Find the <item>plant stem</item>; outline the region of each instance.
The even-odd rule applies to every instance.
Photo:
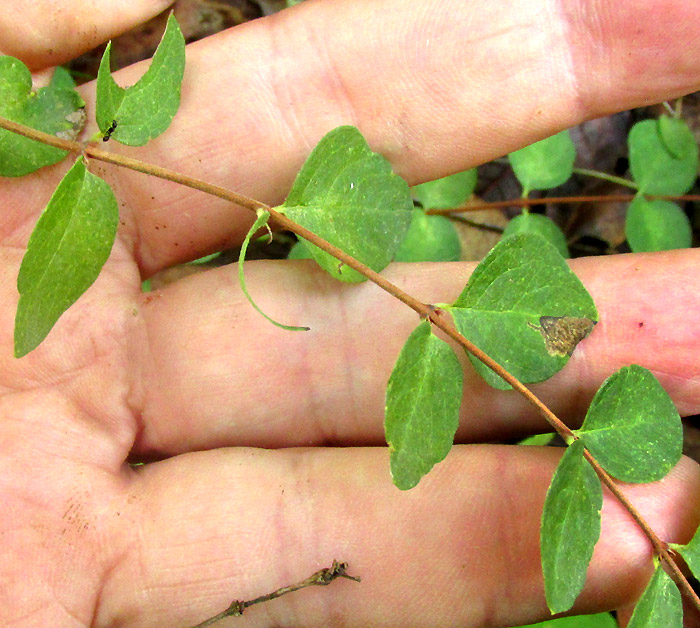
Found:
[[[255,212],[262,210],[270,213],[271,218],[280,226],[307,240],[333,256],[342,263],[355,270],[418,313],[421,319],[426,319],[487,366],[529,401],[567,442],[577,437],[542,401],[516,378],[460,333],[445,311],[420,301],[402,290],[384,277],[330,243],[263,203],[201,180],[163,168],[102,150],[93,145],[61,139],[0,117],[0,127],[27,137],[65,150],[177,183],[232,202]],[[627,499],[613,480],[586,449],[586,458],[604,483],[630,514],[650,541],[655,551],[669,566],[699,611],[700,600],[678,568],[670,554],[665,543],[661,541],[641,515]],[[346,564],[334,562],[332,567],[315,573],[309,578],[301,583],[280,589],[266,596],[247,602],[234,602],[226,611],[192,628],[205,628],[223,617],[240,615],[245,607],[274,598],[300,588],[317,584],[326,584],[338,577],[354,578],[345,574]],[[508,204],[516,205],[531,204],[523,201],[543,202],[541,199],[521,199]],[[341,571],[325,582],[318,581],[337,571]]]
[[[338,578],[344,578],[360,582],[360,578],[355,576],[351,576],[346,573],[348,564],[334,560],[330,568],[325,568],[316,572],[301,582],[278,589],[268,594],[246,601],[242,601],[234,600],[226,610],[192,627],[193,628],[206,628],[223,619],[228,617],[241,616],[246,608],[256,604],[266,602],[277,598],[289,593],[311,586],[326,586]]]
[[[627,179],[596,170],[583,168],[573,168],[573,173],[582,175],[589,176],[627,187],[634,189],[638,188],[637,184]]]
[[[638,196],[634,194],[611,194],[609,195],[600,195],[530,198],[525,199],[521,198],[497,201],[469,201],[464,205],[453,208],[438,208],[426,210],[427,214],[446,215],[489,209],[541,205],[550,203],[569,204],[612,202],[631,202]],[[688,201],[700,202],[700,194],[672,195],[656,195],[644,194],[645,198],[653,200]]]

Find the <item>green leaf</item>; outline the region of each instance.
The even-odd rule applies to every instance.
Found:
[[[395,485],[402,490],[413,488],[433,466],[445,458],[451,447],[459,422],[459,411],[461,402],[463,378],[461,365],[452,348],[432,333],[430,323],[424,321],[415,329],[406,342],[394,367],[387,386],[385,429],[387,442],[389,446],[391,471]]]
[[[627,628],[683,628],[683,616],[681,595],[677,587],[671,578],[663,569],[659,563],[650,581],[635,608]]]
[[[548,607],[553,614],[570,609],[584,586],[587,569],[596,543],[600,535],[600,513],[602,506],[602,489],[597,475],[585,458],[583,443],[575,440],[567,449],[558,466],[548,490],[543,510],[540,534],[542,566]]]
[[[513,235],[524,233],[533,234],[542,237],[555,247],[564,258],[569,258],[569,253],[565,235],[557,225],[545,215],[525,212],[520,215],[510,220],[503,234],[504,239]]]
[[[575,347],[592,329],[597,319],[597,312],[591,297],[555,248],[537,235],[519,234],[499,242],[476,268],[463,292],[450,310],[458,330],[521,381],[527,383],[542,381],[549,378],[564,367]],[[505,382],[479,361],[470,355],[470,359],[479,373],[494,387],[504,389],[510,388]]]
[[[472,195],[477,182],[477,169],[473,169],[466,171],[460,172],[450,176],[420,184],[412,188],[413,195],[421,204],[424,209],[439,209],[457,207],[465,203]]]
[[[448,218],[438,215],[427,215],[422,209],[414,209],[412,222],[395,256],[395,261],[404,262],[453,261],[459,261],[461,254],[461,245],[459,237],[453,224]]]
[[[0,116],[50,134],[67,139],[75,139],[85,124],[84,102],[75,90],[68,88],[63,69],[57,69],[50,84],[36,92],[32,92],[32,77],[26,66],[19,60],[9,56],[0,56]],[[31,173],[42,167],[57,163],[67,156],[67,152],[24,137],[0,128],[0,176],[15,177]]]
[[[576,150],[568,131],[567,129],[555,135],[530,145],[512,153],[508,156],[515,174],[523,187],[525,196],[533,189],[550,189],[561,185],[571,177],[576,154]]]
[[[76,85],[75,81],[69,70],[61,66],[57,66],[54,70],[54,72],[50,81],[50,86],[54,89],[68,90],[69,91],[75,89]]]
[[[278,210],[376,271],[380,271],[391,262],[411,221],[413,208],[408,186],[402,178],[392,172],[390,164],[382,156],[372,152],[362,135],[355,127],[343,126],[331,131],[320,140],[303,165],[285,202]],[[344,266],[334,257],[307,242],[305,245],[317,263],[334,277],[347,282],[365,281],[364,277],[352,269]]]
[[[185,58],[185,42],[175,17],[171,14],[168,20],[165,32],[148,69],[139,81],[129,88],[120,88],[112,77],[110,67],[111,42],[107,45],[98,70],[96,100],[96,117],[100,131],[104,134],[117,123],[111,135],[113,139],[130,146],[140,146],[164,132],[169,126],[179,107],[181,84],[184,72]]]
[[[683,159],[691,156],[698,151],[697,144],[692,133],[684,120],[662,115],[658,120],[658,125],[660,136],[666,150],[676,159]]]
[[[297,241],[292,247],[289,252],[287,258],[292,260],[299,259],[313,259],[307,247],[302,241]]]
[[[519,628],[618,628],[618,623],[610,613],[600,613],[593,615],[581,615],[557,618],[526,626],[522,626]]]
[[[693,138],[692,133],[682,120],[660,122],[660,120],[644,120],[634,125],[630,131],[628,138],[630,169],[633,177],[639,187],[639,191],[648,194],[671,195],[683,195],[694,185],[698,171],[698,147]]]
[[[541,434],[537,434],[523,439],[516,444],[524,446],[546,446],[555,438],[556,434],[554,433],[545,433]]]
[[[679,460],[682,452],[682,424],[678,413],[671,399],[658,381],[650,371],[637,365],[622,368],[607,379],[593,398],[581,429],[574,432],[581,438],[589,450],[607,472],[625,482],[643,483],[655,481],[664,477]]]
[[[58,319],[93,283],[108,258],[115,238],[118,219],[118,207],[113,192],[106,182],[87,171],[81,156],[68,172],[58,186],[38,221],[29,241],[18,276],[17,285],[20,296],[15,323],[15,357],[22,357],[41,343]]]
[[[669,544],[671,548],[680,554],[696,579],[700,579],[700,527],[695,533],[692,539],[687,545]]]
[[[665,200],[649,200],[642,196],[637,196],[630,205],[627,212],[625,227],[626,236],[631,249],[636,252],[658,251],[690,247],[692,242],[692,231],[689,219],[683,210],[675,203]]]

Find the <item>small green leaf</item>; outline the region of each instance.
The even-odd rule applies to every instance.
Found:
[[[406,342],[395,365],[387,386],[385,430],[390,452],[391,474],[397,487],[403,490],[413,488],[433,466],[445,458],[451,447],[458,425],[462,391],[463,377],[460,363],[452,348],[432,333],[430,323],[424,321],[415,329]]]
[[[686,545],[669,544],[671,548],[680,554],[696,579],[700,579],[700,527],[695,533],[691,541]]]
[[[438,215],[427,215],[422,209],[414,209],[412,222],[395,256],[395,261],[404,262],[453,261],[459,261],[461,254],[461,246],[459,237],[453,224],[448,218]]]
[[[31,236],[19,272],[17,283],[20,296],[15,323],[15,357],[22,357],[40,344],[63,313],[92,285],[109,256],[115,238],[118,219],[118,206],[112,190],[106,182],[87,171],[81,156],[68,172],[58,186],[41,216]]]
[[[600,534],[600,513],[602,506],[602,489],[597,475],[584,457],[583,443],[575,440],[567,449],[558,466],[548,490],[543,510],[540,535],[542,566],[548,607],[553,614],[570,609],[584,586],[587,568]]]
[[[574,432],[583,440],[588,449],[608,473],[625,482],[643,483],[659,480],[679,461],[682,451],[682,424],[678,413],[671,399],[658,381],[650,371],[637,365],[622,368],[607,379],[593,398],[581,429]]]
[[[555,135],[530,145],[510,154],[509,159],[514,172],[523,187],[525,195],[534,189],[544,190],[556,187],[564,183],[571,177],[576,154],[576,150],[568,131],[568,129]]]
[[[635,252],[659,251],[690,247],[692,242],[692,231],[689,219],[683,210],[675,203],[665,200],[649,200],[642,196],[637,196],[630,205],[627,212],[625,227],[626,236],[631,249]]]
[[[457,207],[465,203],[472,195],[477,182],[477,169],[472,169],[467,171],[460,172],[453,175],[421,184],[413,187],[412,192],[424,209],[441,209]]]
[[[63,68],[56,69],[50,85],[32,93],[32,77],[26,66],[19,60],[9,56],[0,56],[0,116],[44,132],[68,139],[74,139],[82,129],[85,123],[84,102],[75,90],[68,88]],[[42,167],[57,163],[67,156],[67,152],[24,137],[0,128],[0,176],[15,177],[33,172]]]
[[[449,310],[459,331],[521,381],[527,383],[544,381],[563,368],[577,344],[590,333],[597,319],[597,312],[591,297],[555,248],[539,236],[528,234],[519,234],[500,241],[477,267],[459,298]],[[507,390],[508,385],[488,368],[470,355],[470,359],[477,370],[491,386]]]
[[[610,613],[600,613],[593,615],[580,615],[557,618],[526,626],[522,626],[519,628],[618,628],[618,623]]]
[[[380,271],[391,262],[411,221],[413,208],[408,186],[402,178],[392,172],[390,164],[382,156],[372,152],[362,135],[355,127],[343,126],[331,131],[320,140],[303,165],[285,202],[278,210],[376,271]],[[352,269],[344,266],[335,258],[306,241],[305,245],[317,263],[334,277],[347,282],[365,281],[364,277]]]
[[[96,119],[101,132],[105,134],[113,127],[112,138],[126,145],[135,146],[143,145],[166,130],[177,112],[180,102],[180,92],[185,62],[185,42],[175,17],[171,14],[168,20],[165,32],[148,69],[139,81],[131,87],[120,88],[111,76],[110,63],[111,42],[107,45],[98,70],[96,100]]]
[[[647,194],[674,195],[685,194],[695,182],[698,171],[698,147],[693,138],[692,133],[682,120],[661,122],[657,120],[645,120],[633,125],[628,137],[630,168],[633,178],[639,186],[639,191]]]
[[[50,86],[54,89],[69,90],[74,90],[76,86],[75,81],[69,70],[61,66],[57,66],[54,71],[50,81]]]
[[[556,434],[554,433],[545,433],[541,434],[537,434],[523,439],[516,444],[524,446],[546,446],[555,438]]]
[[[629,622],[626,628],[683,628],[683,616],[681,595],[677,587],[671,578],[663,569],[659,563],[653,575],[642,596],[636,606]]]
[[[307,246],[301,241],[297,241],[292,247],[289,252],[287,258],[292,260],[301,259],[312,259],[312,257],[308,250]]]
[[[569,258],[569,253],[565,235],[557,225],[545,215],[525,212],[509,221],[503,234],[503,238],[522,233],[527,233],[537,235],[542,237],[555,247],[564,258]]]
[[[684,120],[663,115],[658,119],[659,131],[663,143],[667,151],[676,159],[683,159],[692,156],[692,154],[697,152],[698,148],[692,133]]]

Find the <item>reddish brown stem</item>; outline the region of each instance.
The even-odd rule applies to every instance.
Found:
[[[637,196],[633,194],[613,194],[609,195],[572,196],[564,197],[524,198],[488,202],[477,200],[469,200],[464,205],[454,208],[439,208],[426,210],[427,214],[449,215],[459,213],[511,207],[526,207],[551,203],[572,204],[610,202],[632,202]],[[650,200],[693,201],[700,201],[700,195],[688,194],[684,195],[643,195]]]

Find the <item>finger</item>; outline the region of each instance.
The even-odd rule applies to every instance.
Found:
[[[59,65],[151,18],[171,5],[173,0],[126,0],[119,2],[118,7],[109,0],[55,2],[44,0],[29,2],[18,0],[6,0],[3,4],[3,11],[0,20],[0,54],[12,55],[20,59],[33,70]]]
[[[471,167],[586,119],[690,92],[700,87],[700,63],[696,54],[700,17],[694,6],[669,0],[645,0],[643,9],[634,0],[597,0],[482,3],[475,0],[357,1],[314,2],[189,45],[181,108],[170,130],[140,153],[143,158],[273,204],[282,202],[301,163],[321,136],[341,123],[357,125],[375,150],[388,157],[400,175],[415,183]],[[237,243],[253,220],[251,215],[222,201],[205,198],[199,193],[139,175],[118,173],[120,196],[132,212],[135,248],[144,274]],[[140,64],[117,75],[121,85],[132,84],[145,69]],[[640,24],[639,10],[648,17]]]
[[[471,446],[456,449],[411,492],[401,492],[390,483],[386,449],[324,449],[275,452],[256,450],[225,450],[187,455],[145,467],[130,490],[132,507],[121,507],[115,528],[115,549],[125,548],[102,589],[94,626],[114,626],[193,625],[226,608],[233,599],[247,600],[301,580],[335,559],[349,562],[349,573],[363,577],[361,584],[340,580],[328,586],[301,591],[247,610],[246,626],[268,626],[425,627],[522,625],[547,618],[539,556],[539,523],[546,490],[561,452],[553,449]],[[586,589],[574,608],[578,612],[596,612],[629,604],[638,597],[652,570],[650,546],[626,512],[606,496],[603,512],[602,535],[588,571]],[[697,464],[685,458],[661,484],[624,486],[627,495],[662,539],[687,543],[700,516],[697,496],[700,478]]]
[[[276,447],[318,444],[382,444],[385,385],[402,344],[419,321],[416,314],[372,284],[340,285],[309,262],[259,262],[246,265],[249,289],[266,312],[284,323],[310,326],[310,332],[290,332],[271,326],[245,300],[236,284],[235,269],[225,268],[188,278],[147,297],[142,313],[145,327],[141,341],[132,340],[143,352],[131,359],[136,410],[143,424],[134,450],[143,455],[162,455],[229,445]],[[572,428],[580,423],[591,397],[605,378],[624,365],[636,363],[654,371],[683,414],[700,412],[700,334],[700,281],[696,272],[700,251],[688,250],[656,254],[616,256],[573,260],[572,265],[597,303],[600,321],[591,335],[579,345],[565,369],[550,380],[532,388]],[[552,429],[517,393],[492,390],[466,365],[459,442],[511,438]],[[465,284],[473,264],[399,264],[388,267],[385,276],[426,303],[452,302]]]

